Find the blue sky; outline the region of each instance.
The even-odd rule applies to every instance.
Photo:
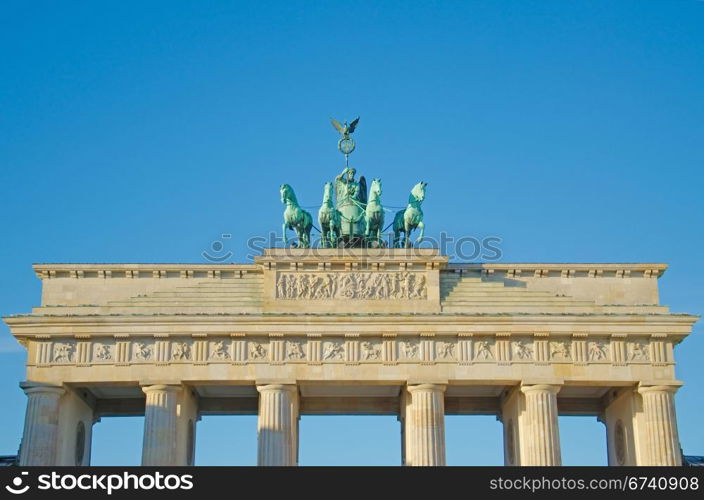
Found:
[[[225,232],[234,236],[225,242],[235,261],[245,261],[248,238],[280,230],[282,208],[277,194],[280,183],[292,183],[302,205],[319,205],[323,184],[344,166],[328,118],[361,117],[352,163],[362,175],[384,178],[384,203],[402,205],[411,186],[421,179],[429,183],[424,209],[428,234],[501,238],[502,261],[667,262],[671,267],[660,281],[662,302],[677,312],[702,313],[704,287],[701,183],[704,150],[704,2],[692,0],[566,2],[562,1],[288,2],[3,2],[0,6],[0,223],[2,228],[0,314],[27,312],[39,302],[40,284],[30,268],[33,262],[203,262],[202,253]],[[398,423],[392,418],[303,417],[301,463],[398,464],[400,451]],[[685,452],[704,454],[702,387],[704,383],[702,327],[698,324],[693,335],[677,348],[678,377],[687,383],[677,396],[681,438]],[[254,463],[256,421],[247,417],[205,417],[199,427],[198,463]],[[0,414],[0,454],[17,451],[26,399],[16,384],[23,379],[24,356],[4,325],[0,326],[0,393],[6,406]],[[448,462],[454,464],[500,463],[500,424],[488,417],[448,417]],[[142,420],[106,419],[95,426],[94,463],[138,463]],[[561,418],[565,463],[604,463],[603,426],[594,419]],[[332,439],[340,425],[346,434]]]

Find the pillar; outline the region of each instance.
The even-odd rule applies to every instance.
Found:
[[[52,466],[57,465],[57,455],[59,427],[59,401],[64,392],[62,387],[26,382],[19,384],[28,397],[23,436],[21,444],[19,461],[21,466]]]
[[[504,465],[509,466],[517,466],[521,465],[521,448],[520,444],[521,436],[519,432],[520,428],[519,424],[525,400],[524,394],[520,391],[518,387],[514,387],[505,391],[501,398],[501,413],[497,418],[503,423],[504,453]]]
[[[403,413],[404,459],[404,465],[413,466],[441,466],[446,464],[445,451],[444,406],[444,398],[445,384],[419,384],[407,386]]]
[[[605,424],[607,441],[608,465],[613,466],[633,466],[638,465],[639,450],[637,446],[640,426],[639,421],[643,416],[638,411],[638,394],[634,387],[626,387],[624,388],[612,388],[604,397],[604,410],[599,419]]]
[[[259,393],[258,432],[258,465],[269,466],[293,466],[298,464],[298,420],[299,406],[297,385],[291,384],[268,384],[256,386]]]
[[[526,449],[521,449],[521,465],[534,466],[561,466],[561,460],[558,421],[557,402],[556,396],[560,389],[560,385],[537,384],[535,385],[521,385],[521,392],[525,395],[524,410],[520,420],[521,447]]]
[[[200,419],[198,404],[198,397],[194,388],[185,386],[178,396],[177,417],[177,439],[176,460],[177,464],[191,466],[195,464],[195,451],[197,423]]]
[[[642,405],[646,444],[645,465],[660,466],[681,466],[681,458],[674,403],[674,395],[679,387],[664,385],[655,385],[653,386],[642,386],[637,389],[642,397]]]
[[[178,399],[182,387],[178,385],[166,385],[161,384],[141,387],[146,395],[144,432],[142,456],[142,466],[158,466],[185,465],[177,461],[177,421]]]
[[[96,421],[94,410],[94,397],[85,389],[75,389],[67,386],[61,400],[59,410],[59,432],[56,465],[63,466],[86,466],[90,465],[92,434],[93,426]]]

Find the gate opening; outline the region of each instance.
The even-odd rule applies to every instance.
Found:
[[[603,423],[599,422],[595,416],[559,416],[558,421],[561,447],[562,465],[569,466],[604,466],[608,465],[606,429]]]
[[[122,416],[118,417],[101,417],[100,421],[93,425],[90,466],[137,466],[141,465],[144,425],[144,416]]]
[[[195,438],[195,465],[202,466],[257,466],[257,415],[204,415],[196,425]]]
[[[397,466],[401,464],[401,426],[396,416],[386,415],[382,416],[356,415],[303,415],[299,423],[299,464],[303,466]]]
[[[503,449],[503,426],[494,415],[445,415],[446,455],[447,465],[456,466],[500,466],[504,464]]]

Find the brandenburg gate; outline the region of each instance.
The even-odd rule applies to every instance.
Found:
[[[202,415],[258,414],[258,464],[263,465],[297,465],[299,416],[321,414],[396,415],[401,423],[401,462],[409,466],[445,465],[444,415],[494,415],[502,422],[505,465],[561,465],[559,415],[596,415],[604,424],[610,465],[681,465],[674,398],[681,383],[675,377],[674,348],[690,333],[697,316],[674,313],[659,303],[658,280],[666,270],[665,264],[453,263],[436,249],[412,247],[407,235],[415,228],[423,230],[421,203],[425,196],[425,182],[415,185],[405,208],[394,215],[394,245],[382,245],[381,181],[375,178],[368,193],[363,176],[358,182],[347,163],[357,119],[351,125],[335,123],[342,136],[339,146],[346,159],[345,171],[326,186],[318,220],[325,248],[309,248],[312,217],[299,206],[290,185],[281,185],[281,201],[286,204],[283,230],[297,230],[297,248],[268,248],[250,264],[36,264],[33,269],[42,282],[41,304],[28,313],[4,318],[15,338],[28,350],[26,381],[27,408],[20,452],[20,465],[89,465],[92,428],[101,417],[144,415],[142,465],[193,465],[197,424]]]
[[[667,267],[662,264],[453,264],[433,249],[270,249],[249,265],[45,264],[33,266],[42,283],[42,304],[29,314],[4,318],[28,353],[25,390],[28,401],[20,458],[22,465],[89,465],[92,427],[101,416],[144,415],[143,465],[180,465],[193,464],[197,422],[202,414],[258,414],[258,462],[262,465],[296,465],[298,448],[297,421],[304,414],[394,414],[402,421],[402,461],[408,465],[441,465],[445,463],[444,414],[491,414],[503,421],[506,465],[560,465],[559,415],[596,415],[605,423],[610,465],[680,465],[674,395],[681,383],[675,379],[673,348],[686,337],[697,317],[672,313],[658,303],[658,279]]]

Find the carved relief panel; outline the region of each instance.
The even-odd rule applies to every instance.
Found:
[[[432,334],[406,335],[391,333],[368,336],[352,333],[333,336],[312,332],[305,335],[288,336],[282,333],[274,333],[253,335],[239,334],[217,337],[167,337],[122,339],[118,338],[83,338],[36,342],[35,357],[37,364],[73,364],[81,366],[93,364],[177,364],[232,363],[236,364],[257,363],[293,363],[312,364],[339,363],[355,364],[362,363],[417,363],[421,364],[452,363],[464,364],[483,363],[521,364],[526,363],[612,363],[614,355],[613,339],[605,337],[567,336],[550,337],[491,335],[477,335],[461,332],[454,335],[438,335]],[[666,359],[665,347],[653,347],[654,342],[649,338],[640,336],[622,339],[624,364],[653,364]]]
[[[279,272],[276,279],[276,298],[288,300],[425,300],[427,296],[427,284],[425,272],[400,271],[396,272]]]

